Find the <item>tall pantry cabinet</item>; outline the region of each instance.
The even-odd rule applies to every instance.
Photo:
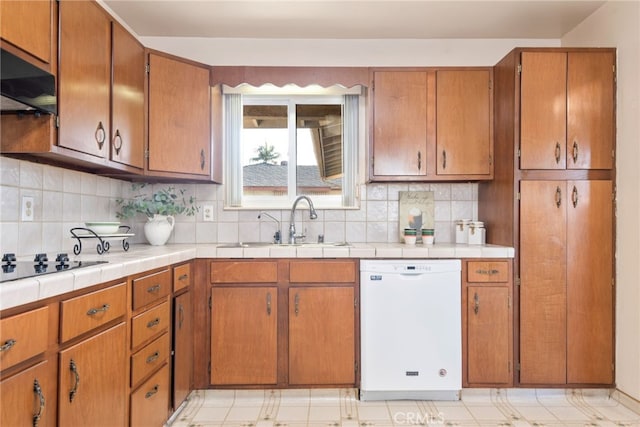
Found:
[[[615,124],[615,49],[567,48],[524,49],[516,48],[502,59],[494,68],[495,118],[495,181],[479,183],[478,216],[487,223],[487,242],[514,246],[517,250],[514,262],[516,340],[514,352],[516,362],[515,383],[525,385],[611,385],[614,377],[614,266]]]

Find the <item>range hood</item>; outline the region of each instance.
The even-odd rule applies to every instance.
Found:
[[[28,112],[52,114],[56,114],[55,79],[53,75],[39,68],[3,49],[2,48],[0,60],[0,109],[3,113],[10,112]]]

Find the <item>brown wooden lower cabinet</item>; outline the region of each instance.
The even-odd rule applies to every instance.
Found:
[[[320,286],[316,287],[289,287],[289,385],[351,384],[355,383],[354,287],[339,287]]]
[[[278,289],[274,286],[244,286],[240,287],[212,287],[211,332],[211,385],[226,385],[277,384],[277,349]]]
[[[0,382],[0,425],[15,427],[32,427],[36,425],[40,427],[51,427],[56,426],[56,368],[55,363],[45,360],[19,373]]]
[[[356,259],[337,260],[283,259],[273,260],[218,260],[209,262],[210,296],[210,365],[209,384],[215,386],[270,386],[280,388],[290,386],[355,386],[357,381],[357,326],[358,266]]]
[[[126,345],[126,323],[121,323],[109,329],[61,351],[59,355],[59,426],[126,426],[127,397],[125,392],[127,388]]]
[[[497,259],[495,260],[464,260],[463,265],[462,311],[463,315],[463,387],[508,387],[513,385],[513,319],[512,296],[512,259]]]

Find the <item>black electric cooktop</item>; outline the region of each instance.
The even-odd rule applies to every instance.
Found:
[[[2,272],[0,278],[0,283],[37,276],[65,271],[106,263],[108,261],[70,261],[67,254],[62,253],[57,255],[55,261],[49,261],[47,254],[37,254],[33,261],[17,261],[15,254],[8,253],[3,255],[2,260]]]

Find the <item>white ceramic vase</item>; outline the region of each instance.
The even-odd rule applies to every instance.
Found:
[[[163,245],[167,242],[174,227],[175,221],[173,216],[169,215],[158,215],[156,214],[145,223],[144,228],[145,237],[150,244],[156,246]]]

